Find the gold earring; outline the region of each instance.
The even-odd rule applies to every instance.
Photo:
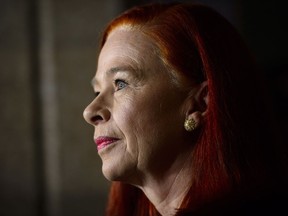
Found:
[[[189,132],[190,132],[196,129],[196,122],[193,118],[191,119],[186,119],[184,123],[184,128]]]

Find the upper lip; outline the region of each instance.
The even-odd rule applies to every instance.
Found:
[[[99,146],[104,143],[111,142],[113,142],[119,140],[118,138],[107,136],[99,136],[93,140],[95,141],[95,142],[97,146]]]

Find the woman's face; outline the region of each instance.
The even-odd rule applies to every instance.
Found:
[[[190,147],[184,139],[185,133],[183,125],[185,117],[183,109],[186,94],[173,84],[169,75],[156,52],[155,46],[151,40],[139,31],[135,30],[130,30],[116,29],[109,36],[99,55],[97,72],[92,82],[96,97],[84,111],[84,117],[88,123],[92,124],[95,129],[94,138],[98,151],[103,163],[102,169],[104,174],[107,179],[125,181],[131,183],[139,184],[139,180],[151,175],[161,175],[185,154]]]

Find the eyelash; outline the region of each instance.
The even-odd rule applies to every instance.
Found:
[[[121,79],[118,79],[114,80],[114,83],[116,87],[116,91],[118,91],[124,89],[128,84],[128,83]],[[119,88],[119,87],[119,83],[122,83],[126,86]]]
[[[115,81],[114,79],[114,84],[116,87],[116,91],[118,91],[124,88],[128,85],[128,83],[121,79],[116,79]],[[121,88],[118,87],[118,86],[120,82],[124,84],[125,86]],[[94,92],[94,97],[96,98],[100,93],[101,92]]]

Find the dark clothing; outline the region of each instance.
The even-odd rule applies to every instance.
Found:
[[[219,203],[215,203],[210,205],[206,205],[199,209],[195,211],[187,211],[177,214],[177,216],[235,216],[260,216],[264,215],[279,216],[288,216],[288,198],[283,196],[278,196],[280,197],[276,197],[262,198],[257,200],[249,201],[228,201]]]

